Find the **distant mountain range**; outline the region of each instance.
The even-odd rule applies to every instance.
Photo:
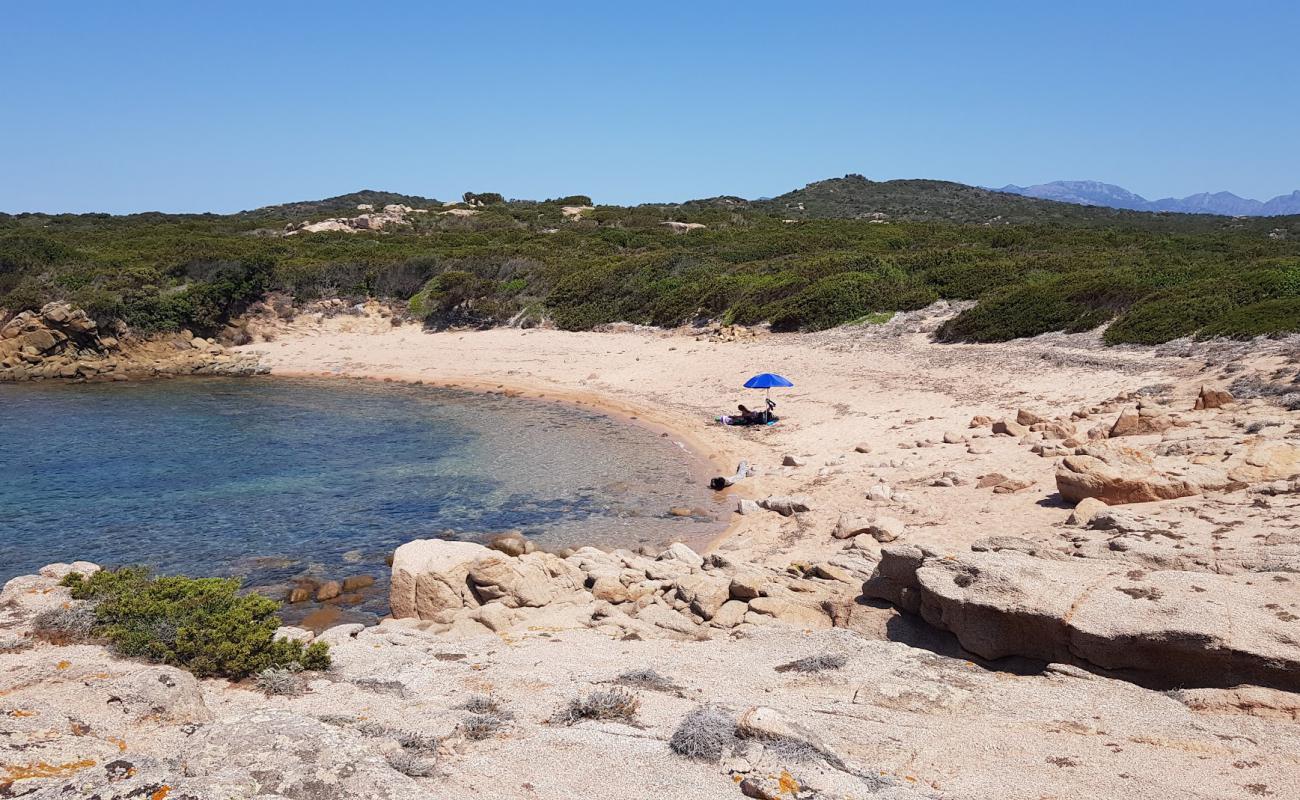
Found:
[[[1152,201],[1118,186],[1097,181],[1054,181],[1049,183],[1027,186],[1008,185],[995,190],[1001,192],[1029,197],[1083,205],[1140,211],[1209,214],[1229,216],[1272,216],[1300,214],[1300,190],[1265,201],[1243,198],[1229,192],[1200,193],[1181,198],[1166,198]]]

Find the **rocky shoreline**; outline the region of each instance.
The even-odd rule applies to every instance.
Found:
[[[393,565],[393,617],[376,626],[340,625],[319,633],[281,627],[277,637],[329,644],[333,667],[286,684],[196,678],[176,668],[123,659],[95,642],[54,641],[42,634],[43,614],[80,607],[59,582],[69,572],[93,573],[94,563],[57,564],[9,581],[0,594],[0,796],[44,800],[64,797],[317,800],[343,796],[413,800],[435,792],[470,792],[482,798],[585,796],[597,791],[676,798],[1031,798],[1052,792],[1065,768],[1082,796],[1111,796],[1124,787],[1137,796],[1249,796],[1253,785],[1282,797],[1295,788],[1297,695],[1254,685],[1155,692],[1074,667],[1073,646],[1034,654],[1042,661],[982,670],[960,657],[961,648],[871,597],[888,594],[929,623],[967,619],[974,610],[1024,594],[1005,569],[1036,560],[1024,553],[979,552],[957,562],[890,545],[878,565],[850,541],[842,558],[789,571],[738,565],[676,545],[654,556],[586,548],[566,558],[534,551],[510,553],[461,542],[419,540],[400,547]],[[1006,634],[1040,642],[1025,619],[1051,620],[1052,610],[1027,608],[1005,617]],[[952,623],[962,646],[992,658],[1018,652],[1017,646],[990,645]],[[985,769],[988,747],[998,748],[1000,766],[1018,774],[1014,786]],[[1079,615],[1124,622],[1124,611],[1110,607]],[[935,590],[935,570],[970,598]],[[1116,641],[1130,644],[1146,635],[1129,627]],[[998,591],[954,577],[984,576]],[[1141,776],[1125,771],[1135,758],[1148,766]],[[1061,574],[1038,582],[1049,591]]]
[[[123,330],[109,336],[100,331],[98,324],[83,311],[62,303],[49,303],[38,312],[22,311],[0,327],[0,382],[59,380],[74,382],[124,381],[188,375],[246,376],[267,372],[255,356],[231,351],[214,339],[198,337],[188,331],[146,338],[136,337]]]

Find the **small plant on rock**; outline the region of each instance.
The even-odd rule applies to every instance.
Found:
[[[498,732],[505,724],[507,718],[497,714],[473,714],[461,722],[460,729],[465,738],[476,741],[486,739]]]
[[[571,700],[557,712],[555,720],[570,725],[584,719],[632,721],[640,705],[640,700],[632,693],[620,686],[610,689],[598,690],[586,695],[581,695]]]
[[[7,638],[0,641],[0,655],[11,654],[21,652],[30,648],[30,643],[21,639],[11,639]]]
[[[289,668],[280,668],[272,667],[260,671],[255,680],[255,686],[269,696],[299,696],[305,691],[303,681],[297,670]]]
[[[735,744],[737,722],[730,713],[715,707],[703,706],[692,711],[684,717],[670,739],[669,745],[673,752],[686,757],[717,762]]]
[[[430,757],[415,754],[403,749],[394,751],[388,754],[387,761],[392,768],[410,777],[429,777],[435,774],[436,768],[436,762]]]
[[[470,696],[461,707],[463,709],[475,714],[494,714],[500,712],[501,708],[501,704],[497,698],[490,694],[476,694]]]
[[[839,669],[847,664],[848,659],[845,655],[837,653],[820,653],[783,664],[775,668],[777,672],[786,672],[790,671],[806,673],[815,673]]]
[[[616,682],[623,685],[653,691],[673,691],[680,688],[669,678],[650,668],[641,668],[624,672],[617,677]]]
[[[56,644],[66,644],[85,641],[92,637],[97,616],[93,608],[85,604],[79,604],[71,607],[48,609],[37,614],[32,621],[32,636]]]

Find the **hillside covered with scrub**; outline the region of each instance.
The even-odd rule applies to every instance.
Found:
[[[954,341],[1000,341],[1052,331],[1084,331],[1109,323],[1105,336],[1109,343],[1158,343],[1189,335],[1243,337],[1300,330],[1300,217],[1238,218],[1117,211],[1039,200],[935,181],[874,182],[848,175],[760,202],[724,197],[677,204],[591,207],[582,195],[543,201],[507,201],[495,194],[471,195],[452,206],[427,198],[370,191],[231,214],[0,214],[0,318],[59,298],[81,306],[102,323],[120,320],[139,333],[184,328],[210,333],[268,291],[284,291],[299,299],[372,296],[409,301],[412,313],[432,325],[551,321],[563,329],[586,329],[616,320],[670,327],[705,319],[746,324],[769,322],[777,330],[819,330],[886,312],[917,309],[939,299],[979,301],[940,329],[939,337]],[[359,205],[379,209],[358,223]]]

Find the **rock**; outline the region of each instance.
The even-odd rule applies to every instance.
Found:
[[[662,605],[655,603],[642,608],[637,614],[637,619],[663,629],[695,638],[700,638],[709,635],[699,625],[681,613]]]
[[[691,565],[675,558],[669,558],[662,560],[657,560],[646,565],[644,571],[647,578],[653,581],[671,581],[692,571]]]
[[[867,532],[877,541],[883,543],[892,542],[901,537],[905,531],[906,526],[902,521],[892,517],[882,516],[876,518],[869,527]]]
[[[412,779],[394,770],[388,762],[351,732],[285,710],[269,708],[217,721],[201,730],[179,755],[186,775],[199,777],[218,775],[237,770],[255,777],[261,796],[273,795],[294,800],[322,800],[337,797],[363,797],[375,800],[415,800],[428,794]]]
[[[273,633],[273,638],[277,640],[298,641],[308,645],[315,637],[315,634],[311,631],[303,628],[291,626],[281,626]]]
[[[1300,475],[1300,447],[1287,442],[1271,441],[1259,438],[1248,442],[1245,448],[1235,453],[1221,464],[1227,471],[1227,482],[1236,482],[1250,484],[1283,479],[1293,479]]]
[[[1144,535],[1168,532],[1168,525],[1141,518],[1129,512],[1115,508],[1107,507],[1096,512],[1089,521],[1087,528],[1094,530],[1114,531],[1121,534],[1129,534]]]
[[[976,488],[989,488],[1000,484],[1008,480],[1007,476],[1001,473],[994,472],[979,476],[976,480],[975,484]]]
[[[471,612],[471,618],[493,632],[501,632],[509,629],[518,621],[520,612],[509,608],[500,603],[490,603]]]
[[[115,679],[108,684],[109,704],[115,704],[133,723],[148,722],[184,724],[206,723],[214,718],[205,704],[200,685],[196,678],[188,672],[169,666],[148,666],[139,668],[126,675]]]
[[[967,453],[974,455],[987,455],[992,453],[992,447],[985,443],[970,443],[967,448]]]
[[[1065,501],[1077,503],[1087,498],[1095,498],[1109,505],[1172,499],[1200,494],[1203,486],[1187,476],[1165,474],[1155,469],[1149,460],[1136,451],[1088,447],[1085,453],[1064,457],[1057,467],[1055,477],[1058,490]],[[1223,482],[1211,485],[1219,489]]]
[[[372,586],[375,582],[374,577],[369,575],[350,576],[343,580],[341,588],[345,592],[354,592]]]
[[[737,513],[744,515],[749,515],[754,514],[761,510],[759,503],[749,498],[739,498],[737,502]]]
[[[879,502],[889,502],[893,497],[893,490],[886,484],[882,482],[874,485],[869,489],[866,496],[868,500]]]
[[[806,465],[805,459],[791,455],[785,455],[782,462],[782,466],[793,467],[801,467]]]
[[[812,750],[827,758],[832,764],[843,765],[843,759],[817,734],[807,727],[788,721],[781,713],[774,709],[762,706],[749,708],[741,714],[737,721],[736,735],[744,738],[798,745]]]
[[[816,564],[808,571],[807,575],[819,579],[844,583],[853,583],[860,579],[854,577],[854,575],[845,568],[829,563],[824,562]]]
[[[1016,477],[1011,477],[993,486],[993,492],[999,494],[1005,494],[1018,492],[1023,490],[1032,486],[1034,482],[1028,479]]]
[[[440,612],[479,604],[467,581],[470,564],[495,552],[479,544],[431,539],[422,539],[402,544],[394,553],[390,589],[390,607],[393,618],[415,617],[422,619],[434,619]]]
[[[679,542],[672,544],[657,557],[659,561],[677,561],[693,569],[698,569],[703,566],[704,558],[685,544]]]
[[[1058,560],[1069,558],[1065,553],[1054,549],[1049,545],[1014,536],[994,536],[977,540],[970,545],[970,549],[974,552],[991,552],[1014,551],[1037,557]]]
[[[1025,409],[1018,409],[1016,417],[1016,422],[1020,425],[1028,427],[1049,422],[1049,420]]]
[[[100,571],[101,567],[95,563],[84,561],[77,561],[70,564],[58,563],[47,565],[41,568],[38,573],[40,576],[60,581],[69,574],[76,573],[84,577],[89,577]]]
[[[832,535],[837,539],[847,539],[869,532],[873,518],[861,515],[846,512],[841,514]]]
[[[1092,497],[1086,497],[1078,502],[1066,521],[1067,525],[1087,527],[1095,515],[1109,508],[1106,503]]]
[[[730,597],[730,579],[701,573],[680,577],[676,583],[677,596],[690,605],[690,610],[705,620],[710,620]]]
[[[949,431],[944,433],[942,439],[945,444],[962,444],[967,442],[968,438],[954,431]]]
[[[513,557],[521,556],[530,551],[530,543],[519,531],[509,531],[502,533],[496,534],[489,538],[486,547]]]
[[[992,424],[992,433],[1002,435],[1012,436],[1017,438],[1022,437],[1030,433],[1028,426],[1022,425],[1017,422],[1006,420],[998,420]]]
[[[761,507],[785,516],[791,516],[796,513],[802,513],[810,510],[809,499],[804,496],[771,496],[759,502]]]
[[[973,429],[978,428],[991,426],[993,422],[991,417],[983,415],[977,415],[970,420],[968,427]]]
[[[1045,440],[1069,440],[1077,436],[1078,432],[1076,427],[1072,423],[1061,421],[1050,421],[1031,425],[1031,432],[1041,434]]]
[[[1203,385],[1192,410],[1203,410],[1216,409],[1232,403],[1236,400],[1231,393],[1225,390],[1212,388]]]
[[[323,642],[333,647],[343,644],[357,637],[361,632],[365,630],[365,626],[359,623],[348,623],[331,627],[318,634],[314,641]]]
[[[1141,407],[1137,409],[1127,409],[1123,411],[1108,431],[1108,438],[1114,438],[1133,435],[1142,435],[1160,433],[1171,427],[1173,423],[1167,416],[1160,414],[1154,409],[1146,407]]]
[[[731,580],[729,586],[729,597],[746,602],[762,595],[766,584],[766,578],[758,573],[742,573],[734,576]]]
[[[1300,690],[1300,641],[1294,635],[1294,617],[1300,613],[1300,596],[1294,588],[1279,596],[1278,585],[1292,586],[1293,575],[1254,573],[1235,575],[1159,570],[1147,572],[1120,565],[1071,559],[1048,560],[1009,550],[940,556],[917,551],[886,551],[876,573],[863,585],[864,596],[885,599],[919,615],[934,627],[954,633],[964,648],[987,659],[1015,656],[1067,663],[1081,663],[1127,675],[1154,685],[1227,686],[1249,683],[1292,691]]]
[[[323,583],[319,586],[316,592],[316,601],[321,602],[336,598],[341,594],[342,588],[340,582],[331,580]]]
[[[494,554],[472,562],[467,571],[467,579],[480,604],[499,602],[511,608],[544,606],[561,599],[573,599],[576,594],[582,592],[585,580],[581,570],[555,555],[543,552],[534,552],[515,559]]]
[[[732,628],[741,623],[748,610],[748,603],[738,600],[727,600],[710,619],[710,625],[721,628]]]
[[[9,579],[0,592],[0,609],[11,608],[23,617],[30,617],[43,611],[66,607],[72,602],[71,594],[67,588],[60,586],[58,580],[38,575],[24,575]]]
[[[627,587],[618,578],[611,576],[603,576],[595,579],[590,588],[591,595],[597,600],[617,604],[626,603],[632,599]]]
[[[870,443],[865,442],[861,442],[854,446],[855,453],[868,454],[872,452],[872,447]]]
[[[758,615],[770,617],[788,624],[809,628],[829,628],[832,624],[829,616],[821,610],[812,608],[781,598],[767,596],[755,598],[749,602],[749,611]]]

